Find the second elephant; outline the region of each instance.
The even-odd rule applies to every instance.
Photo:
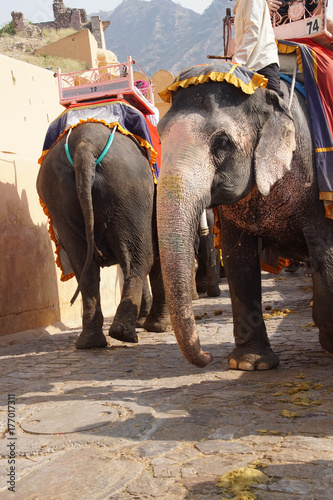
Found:
[[[219,284],[223,268],[221,267],[219,250],[214,247],[214,236],[213,232],[214,222],[214,215],[212,209],[205,209],[205,224],[207,224],[206,229],[208,234],[202,234],[202,228],[200,223],[198,238],[196,242],[196,252],[197,267],[195,279],[196,285],[196,289],[198,293],[207,293],[208,297],[216,297],[220,295],[220,291]]]
[[[99,287],[101,267],[119,264],[123,272],[124,282],[120,303],[109,331],[109,336],[125,342],[137,342],[136,323],[140,312],[143,290],[147,293],[146,278],[149,274],[154,303],[143,325],[147,330],[161,332],[165,330],[169,322],[159,260],[156,227],[155,196],[156,187],[145,149],[132,137],[116,132],[112,145],[101,162],[96,167],[96,160],[101,155],[110,137],[110,129],[102,123],[84,123],[73,128],[69,139],[67,133],[51,147],[42,164],[37,178],[37,190],[50,215],[59,243],[66,253],[78,282],[77,292],[81,290],[83,305],[82,332],[77,341],[77,348],[105,347],[107,343],[102,329],[103,325]],[[66,140],[73,162],[72,166],[65,151]]]

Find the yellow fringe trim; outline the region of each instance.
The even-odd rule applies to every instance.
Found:
[[[316,148],[315,151],[317,153],[327,152],[331,152],[333,151],[333,147],[329,147],[325,148]]]
[[[150,165],[152,172],[155,184],[157,183],[155,172],[153,165],[156,162],[157,154],[156,152],[148,142],[142,138],[125,130],[118,122],[107,123],[103,120],[97,120],[92,118],[85,120],[80,120],[80,122],[67,128],[57,139],[50,149],[43,151],[41,157],[37,160],[41,166],[47,154],[52,148],[71,128],[75,128],[82,123],[91,122],[97,122],[102,123],[110,129],[117,125],[117,128],[122,134],[134,137],[136,138],[141,146],[151,151]],[[64,275],[63,269],[60,257],[60,252],[61,248],[59,242],[58,242],[53,229],[52,219],[48,210],[41,198],[39,198],[40,203],[43,210],[45,214],[48,218],[49,226],[48,231],[50,235],[51,240],[55,243],[56,247],[55,253],[56,255],[56,265],[60,268],[61,272],[61,276],[60,280],[65,282],[74,277],[76,275],[72,273]]]
[[[303,69],[301,51],[299,47],[298,46],[294,46],[286,45],[281,42],[277,43],[278,48],[278,52],[282,54],[288,54],[292,53],[296,51],[297,57],[297,62],[299,70],[303,73]]]
[[[61,276],[60,280],[64,282],[67,281],[75,276],[75,275],[76,274],[72,273],[65,275],[64,274],[60,257],[60,252],[61,248],[59,242],[58,242],[53,229],[52,220],[49,212],[46,206],[41,198],[39,196],[39,200],[42,208],[46,216],[48,217],[49,225],[48,231],[50,235],[51,240],[55,243],[56,248],[55,252],[56,256],[56,264],[59,268],[61,271]]]
[[[149,142],[137,135],[133,134],[129,132],[125,129],[117,122],[107,123],[103,120],[99,120],[92,118],[84,120],[80,120],[79,123],[73,125],[64,130],[53,144],[50,149],[43,151],[41,157],[37,160],[40,165],[44,162],[45,157],[50,150],[69,130],[74,128],[81,124],[90,122],[97,123],[101,123],[111,129],[116,125],[118,130],[125,135],[134,137],[138,141],[141,146],[150,151],[151,155],[150,162],[150,166],[153,174],[154,182],[157,183],[155,175],[155,171],[153,167],[157,160],[157,152],[153,148]]]
[[[213,72],[185,79],[181,81],[179,80],[181,73],[178,76],[175,82],[159,93],[159,95],[164,102],[170,103],[172,92],[175,92],[179,87],[186,88],[190,85],[196,85],[208,82],[209,80],[217,82],[227,81],[237,87],[242,89],[243,92],[247,94],[253,94],[259,86],[266,87],[268,80],[264,76],[257,73],[254,73],[249,85],[233,74],[234,69],[240,65],[236,64],[235,64],[228,73]]]
[[[286,263],[286,259],[279,257],[279,260],[278,267],[275,267],[267,264],[260,260],[260,265],[262,270],[273,274],[278,275],[285,265]]]

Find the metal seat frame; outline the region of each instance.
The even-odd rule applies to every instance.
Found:
[[[79,103],[86,103],[117,98],[125,100],[146,115],[154,114],[154,86],[151,80],[144,72],[140,66],[129,56],[126,63],[119,63],[92,69],[68,73],[62,73],[59,67],[57,73],[60,103],[66,107]],[[147,99],[142,93],[134,84],[133,69],[136,64],[143,73],[148,84]]]

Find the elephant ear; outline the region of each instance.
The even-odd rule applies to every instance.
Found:
[[[270,107],[269,116],[262,128],[261,135],[254,154],[256,183],[260,193],[265,196],[269,194],[271,186],[277,181],[282,178],[285,173],[290,170],[293,152],[296,148],[295,133],[295,129],[292,116],[288,110],[286,103],[273,91],[266,90],[266,99]]]

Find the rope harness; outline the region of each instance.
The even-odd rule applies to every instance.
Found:
[[[106,145],[101,154],[98,158],[96,162],[96,167],[103,160],[108,151],[112,144],[117,127],[117,125],[115,125],[109,137]],[[73,165],[73,160],[69,150],[69,146],[68,144],[70,133],[71,135],[72,128],[71,128],[68,133],[66,138],[66,142],[64,147],[67,158],[71,165]]]
[[[294,92],[296,80],[296,76],[298,65],[297,60],[296,58],[294,65],[293,72],[291,89],[290,94],[289,102],[288,107],[288,111],[290,111],[292,103]]]

